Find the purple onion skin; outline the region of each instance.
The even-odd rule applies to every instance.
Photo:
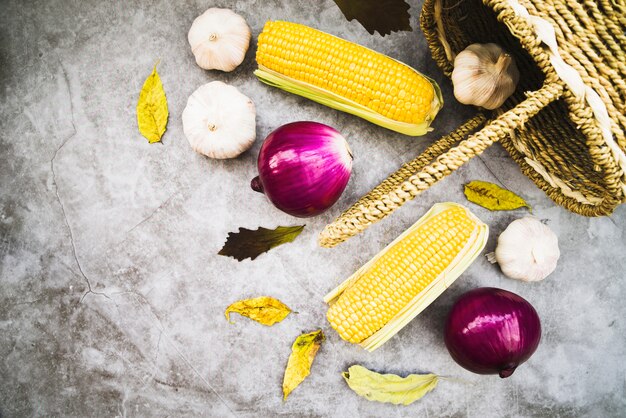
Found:
[[[462,295],[454,304],[449,314],[445,328],[445,343],[453,359],[464,368],[477,374],[499,374],[501,378],[509,377],[519,365],[528,360],[538,347],[541,336],[541,327],[538,314],[529,302],[514,293],[501,289],[484,287],[472,290]]]
[[[328,209],[339,199],[349,180],[352,166],[352,156],[346,141],[338,131],[331,127],[320,123],[307,121],[290,123],[280,127],[269,134],[262,145],[258,159],[259,176],[254,178],[251,183],[253,190],[264,193],[277,208],[296,217],[309,217],[317,215]]]

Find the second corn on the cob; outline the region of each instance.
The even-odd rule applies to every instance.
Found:
[[[488,227],[461,205],[448,203],[437,205],[419,221],[345,282],[327,296],[325,300],[331,304],[327,316],[332,327],[347,341],[359,344],[372,351],[385,342],[444,291],[471,263],[483,248],[488,234]]]
[[[442,105],[441,93],[435,82],[408,66],[384,55],[359,45],[303,25],[280,21],[268,21],[259,37],[256,57],[259,68],[255,73],[263,82],[306,97],[331,107],[354,114],[379,125],[409,135],[422,135],[429,131],[428,126]]]

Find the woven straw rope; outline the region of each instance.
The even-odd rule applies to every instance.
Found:
[[[590,85],[595,82],[587,76],[585,81],[576,69],[564,61],[560,54],[554,27],[551,23],[544,19],[530,14],[527,9],[516,0],[507,0],[508,4],[518,16],[527,19],[534,28],[538,39],[544,43],[549,49],[550,61],[556,72],[578,100],[585,100],[593,112],[596,121],[609,148],[622,171],[622,191],[626,198],[626,155],[613,138],[612,129],[619,129],[609,116],[607,107],[598,94]],[[555,176],[548,174],[544,167],[536,160],[526,157],[526,162],[534,168],[554,187],[560,187],[563,194],[574,198],[583,203],[597,204],[601,199],[596,198],[590,199],[580,192],[572,190],[567,184]],[[583,64],[591,62],[580,54],[577,62]],[[560,7],[561,11],[567,19],[564,7]],[[625,80],[619,79],[623,85]],[[620,117],[615,115],[616,119]]]
[[[391,182],[398,184],[381,197],[373,199],[369,194],[362,198],[336,220],[322,231],[319,238],[320,246],[332,247],[362,231],[372,224],[382,219],[408,201],[414,198],[437,182],[456,170],[472,158],[480,154],[495,142],[510,134],[518,127],[522,125],[548,104],[560,96],[563,88],[558,84],[548,84],[538,91],[529,93],[527,100],[488,123],[480,130],[439,156],[435,160],[407,179],[397,182],[403,175],[398,172],[391,175]],[[469,121],[454,132],[441,140],[444,144],[463,137],[470,131],[480,126],[485,120],[484,116],[480,115]],[[386,187],[384,182],[377,189]],[[438,141],[434,146],[441,146]]]
[[[320,245],[334,246],[386,216],[498,140],[503,140],[506,148],[525,173],[557,203],[573,211],[590,216],[610,213],[617,204],[626,198],[626,165],[622,149],[626,149],[626,142],[622,128],[626,126],[625,105],[626,92],[624,58],[626,38],[620,29],[626,22],[626,9],[622,0],[600,1],[601,12],[594,1],[584,0],[585,9],[579,2],[552,0],[524,0],[524,7],[516,0],[483,0],[518,39],[545,75],[544,86],[508,112],[501,112],[500,116],[456,147],[451,146],[484,123],[484,116],[479,115],[428,148],[420,157],[405,165],[351,207],[320,234]],[[566,139],[569,131],[557,123],[543,126],[545,132],[533,132],[541,141],[530,144],[514,132],[547,105],[561,96],[567,102],[571,119],[588,138],[586,147],[573,141],[560,149],[561,155],[550,148],[550,131],[560,139]],[[462,38],[459,27],[447,25],[443,31],[442,0],[427,0],[422,15],[422,27],[429,42],[435,60],[448,76],[451,72],[454,50],[447,41],[445,31],[458,39]],[[555,175],[560,168],[567,167],[584,187],[574,191],[568,182]],[[582,153],[591,154],[595,165],[586,171],[575,162]],[[575,40],[577,48],[559,48],[565,36]],[[554,109],[547,109],[543,112],[555,121]],[[543,165],[531,156],[542,155]],[[427,163],[438,155],[434,163]],[[531,15],[542,15],[545,20]],[[593,175],[589,180],[584,174]]]
[[[595,125],[588,123],[593,116],[590,109],[582,105],[570,92],[566,91],[563,96],[569,104],[570,108],[575,107],[578,114],[570,114],[571,120],[577,120],[579,125],[583,126],[583,130],[588,139],[584,152],[593,156],[595,170],[603,175],[603,185],[604,189],[597,193],[601,195],[601,202],[596,206],[581,203],[563,194],[560,188],[555,184],[551,184],[526,162],[527,152],[523,141],[505,140],[503,144],[513,158],[520,166],[525,174],[529,177],[557,203],[575,212],[588,216],[594,216],[610,214],[616,205],[620,203],[623,198],[620,185],[616,181],[620,176],[613,158],[607,158],[608,148],[604,146],[604,142]],[[563,133],[561,124],[550,121],[548,125],[544,124],[541,131],[533,132],[533,135],[542,136],[543,132],[555,131],[559,141],[568,137]],[[542,149],[541,154],[549,156],[548,163],[552,160],[563,160],[565,164],[572,165],[572,161],[576,161],[577,154],[572,157],[562,159],[560,155],[549,149]],[[599,187],[585,179],[584,189],[589,190]],[[570,142],[568,146],[570,150],[578,144]],[[558,168],[552,167],[551,172],[560,172]],[[589,197],[589,201],[598,201]]]
[[[448,151],[456,144],[466,137],[469,133],[474,131],[479,127],[483,125],[486,119],[484,115],[480,114],[466,122],[453,132],[443,137],[431,145],[415,159],[405,164],[399,169],[387,178],[343,213],[342,217],[346,219],[354,216],[359,217],[363,212],[364,208],[368,207],[373,203],[383,208],[382,211],[386,211],[381,201],[389,199],[389,194],[408,180],[411,176],[420,171],[430,163],[438,156]]]
[[[619,148],[614,147],[615,141],[607,142],[607,129],[600,127],[591,107],[570,89],[564,91],[563,97],[569,107],[569,117],[584,134],[587,139],[588,152],[598,167],[596,170],[605,173],[604,182],[606,188],[600,199],[587,196],[571,198],[572,193],[566,181],[555,175],[559,170],[552,169],[549,175],[543,166],[528,156],[528,151],[520,146],[520,142],[510,141],[520,153],[516,153],[505,142],[505,146],[520,165],[525,173],[535,181],[553,200],[571,210],[589,216],[595,216],[611,213],[615,206],[624,200],[624,169],[620,167],[619,146],[626,148],[624,141],[624,132],[615,121],[620,119],[612,111],[610,123],[612,132],[618,139]],[[574,1],[532,1],[524,1],[525,6],[534,13],[549,15],[550,11],[559,10],[554,22],[561,22],[561,27],[565,25],[588,38],[592,36],[598,24],[594,25],[594,20],[588,19],[583,29],[580,24],[575,24],[580,17],[581,11],[580,4]],[[526,37],[524,27],[532,28],[527,19],[515,12],[507,2],[490,0],[484,2],[499,13],[498,18],[517,31],[516,36],[550,78],[553,68],[551,59],[548,67],[540,56],[549,56],[549,51],[543,52],[543,45],[536,45],[533,39]],[[570,55],[568,62],[571,66],[582,65],[588,70],[588,74],[583,73],[584,89],[589,85],[594,86],[607,99],[602,102],[610,108],[624,108],[626,92],[618,89],[620,99],[614,105],[608,97],[611,97],[597,80],[602,78],[598,68],[602,68],[600,60],[589,58],[590,52],[586,54],[577,53],[574,60]],[[565,41],[566,37],[561,33],[557,32],[558,45],[567,45],[566,51],[579,51],[589,50],[588,45],[582,40],[574,38],[575,48]],[[610,44],[608,39],[613,37],[619,41],[620,45],[626,44],[626,38],[623,33],[615,32],[609,35],[604,30],[603,43]],[[594,2],[585,2],[585,6],[597,11]],[[559,155],[551,152],[548,159],[558,159]],[[614,53],[604,48],[603,56]],[[622,65],[616,68],[621,72],[626,71]],[[592,185],[587,182],[585,189],[590,190]],[[615,55],[624,57],[622,50]],[[578,16],[574,16],[574,10],[578,11]],[[571,165],[575,158],[568,161]],[[545,160],[546,153],[541,153]],[[605,117],[604,125],[608,125]],[[560,139],[568,139],[565,135]],[[529,165],[535,163],[534,168]]]
[[[529,152],[522,142],[505,141],[505,146],[520,165],[525,174],[532,178],[553,200],[573,211],[590,216],[609,214],[618,202],[624,199],[623,182],[615,181],[623,176],[623,170],[616,166],[616,155],[609,155],[611,151],[603,140],[596,142],[602,135],[588,106],[566,89],[563,96],[568,103],[571,112],[570,116],[576,123],[590,140],[587,152],[591,153],[603,172],[607,173],[605,180],[608,190],[600,199],[571,189],[566,182],[553,174],[548,174],[544,167],[534,159],[526,159]],[[485,0],[485,4],[498,13],[498,19],[504,22],[524,47],[532,56],[537,64],[546,74],[546,82],[557,77],[557,82],[561,82],[552,65],[550,55],[535,33],[535,28],[523,17],[517,14],[507,3],[500,0]],[[450,47],[444,35],[439,32],[443,26],[438,24],[437,28],[424,28],[436,61],[448,76],[452,70],[452,62],[448,59]],[[542,149],[542,157],[554,160],[561,160],[559,154]],[[435,19],[440,19],[441,2],[437,0],[433,6]],[[597,72],[591,77],[585,77],[585,83],[596,84]],[[422,21],[430,21],[429,7],[425,7]],[[613,125],[614,133],[623,139],[623,133],[619,126]],[[520,153],[512,152],[509,143],[513,144]],[[623,43],[624,39],[623,34],[614,35]],[[442,50],[431,47],[438,42]],[[588,63],[590,59],[585,57],[582,62]],[[446,27],[448,34],[455,32]],[[535,3],[547,4],[541,1],[535,1]],[[558,169],[552,169],[552,173],[558,172]],[[537,170],[530,166],[529,162],[534,165]],[[558,4],[563,5],[563,1],[557,1]],[[548,3],[546,9],[552,9]],[[588,189],[594,185],[587,184]],[[621,100],[622,108],[625,100]],[[558,41],[563,42],[562,36]],[[571,23],[572,18],[566,20]],[[566,17],[569,15],[562,11]],[[551,129],[547,126],[543,129]]]

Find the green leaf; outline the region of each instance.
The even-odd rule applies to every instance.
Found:
[[[273,248],[286,243],[293,242],[297,236],[301,233],[305,225],[284,227],[280,226],[273,230],[260,227],[256,230],[252,230],[244,228],[239,228],[239,232],[232,232],[228,234],[227,240],[223,247],[218,253],[220,255],[231,256],[239,261],[249,258],[253,260],[261,254],[268,251]]]
[[[285,372],[283,383],[284,401],[288,396],[310,373],[310,368],[321,345],[325,338],[321,329],[316,331],[298,336],[292,346],[292,349]]]
[[[334,0],[348,21],[356,19],[372,36],[376,30],[383,36],[396,31],[411,31],[409,10],[410,6],[403,0]]]
[[[355,365],[350,367],[348,371],[342,374],[347,383],[352,390],[359,395],[371,401],[396,404],[408,405],[418,400],[437,386],[439,380],[437,375],[433,374],[411,374],[404,378],[393,374],[380,374],[369,370],[359,365]]]
[[[225,312],[226,319],[230,322],[229,314],[233,312],[249,318],[264,325],[269,326],[281,321],[287,317],[292,310],[279,300],[268,296],[242,300],[235,302],[228,307]]]
[[[156,70],[157,64],[155,64],[152,72],[145,81],[141,90],[136,110],[137,114],[138,127],[141,134],[151,143],[159,142],[165,131],[169,115],[167,101],[160,77]]]
[[[464,189],[464,193],[469,201],[493,211],[504,210],[512,210],[525,207],[532,211],[530,205],[523,199],[514,193],[495,184],[482,181],[473,181],[465,185]]]

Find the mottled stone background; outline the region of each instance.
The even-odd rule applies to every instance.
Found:
[[[559,208],[531,183],[497,145],[369,231],[333,250],[316,246],[317,233],[347,206],[440,135],[453,129],[472,114],[472,110],[454,102],[450,86],[432,61],[420,31],[372,37],[356,22],[347,22],[332,1],[283,0],[263,1],[35,1],[1,0],[0,5],[0,416],[5,417],[40,416],[217,416],[267,417],[280,416],[454,416],[458,417],[569,416],[607,417],[625,415],[626,207],[620,207],[611,218],[586,219]],[[542,283],[526,284],[507,279],[482,256],[442,297],[381,349],[371,354],[342,341],[327,324],[322,296],[375,254],[437,201],[463,201],[462,184],[475,178],[496,182],[521,194],[559,236],[562,254],[557,271]],[[312,25],[396,57],[435,78],[442,86],[447,103],[430,136],[408,138],[306,100],[262,85],[253,75],[255,46],[234,73],[206,72],[196,66],[185,36],[194,18],[210,6],[229,7],[242,14],[252,27],[254,42],[266,19],[286,19]],[[248,189],[261,141],[274,127],[296,120],[315,120],[337,127],[348,139],[355,156],[353,177],[340,201],[329,212],[308,221],[304,233],[292,244],[283,246],[251,262],[216,256],[228,232],[243,227],[290,225],[301,222],[274,209],[264,198]],[[543,340],[536,354],[509,379],[469,374],[452,361],[442,342],[443,321],[452,302],[460,293],[478,286],[498,286],[518,293],[533,303],[543,320]],[[258,139],[253,148],[235,161],[214,161],[193,153],[183,135],[180,115],[192,90],[213,79],[232,83],[255,101],[258,111]],[[432,394],[406,408],[368,402],[351,392],[339,374],[355,362],[379,371],[399,373],[430,372],[461,378],[462,382],[444,381]],[[159,70],[168,96],[171,117],[162,144],[149,145],[137,132],[135,106],[142,82],[160,58]],[[280,384],[291,343],[299,333],[322,327],[327,335],[309,377],[283,404]],[[271,329],[237,316],[231,325],[223,317],[224,308],[234,300],[265,294],[276,296],[299,312]],[[495,214],[471,204],[472,208],[493,230],[486,251],[494,250],[495,238],[509,222],[527,213],[523,210]],[[412,1],[412,26],[417,30],[420,1]]]

